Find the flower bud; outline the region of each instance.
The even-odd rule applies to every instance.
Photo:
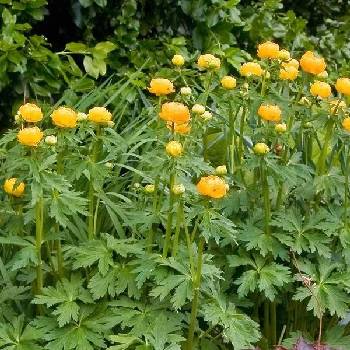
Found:
[[[106,168],[111,169],[113,169],[114,165],[112,162],[107,162],[104,164]]]
[[[266,71],[265,73],[265,77],[266,79],[270,79],[271,75],[269,71]]]
[[[195,114],[201,115],[202,114],[205,112],[205,107],[203,105],[199,104],[195,104],[192,108],[192,112]]]
[[[172,192],[176,195],[180,195],[186,192],[184,191],[186,190],[184,185],[182,184],[177,184],[172,187]]]
[[[284,123],[279,123],[281,124],[276,124],[275,127],[275,131],[280,134],[285,133],[287,129],[287,125]]]
[[[180,94],[186,96],[191,95],[192,92],[190,87],[181,87],[180,90]]]
[[[318,78],[324,79],[328,77],[328,72],[326,71],[324,71],[318,74],[317,75]]]
[[[14,118],[16,123],[20,123],[22,119],[22,118],[19,112],[17,112]]]
[[[155,186],[152,184],[147,184],[144,188],[145,192],[151,194],[152,192],[153,194],[155,190]]]
[[[83,121],[87,120],[88,116],[87,118],[87,114],[80,112],[78,112],[77,115],[77,121]]]
[[[284,49],[280,50],[278,54],[278,58],[282,60],[283,61],[289,61],[290,59],[290,55],[289,51],[288,51]]]
[[[227,174],[227,169],[226,165],[223,165],[216,167],[215,172],[216,175],[222,176]]]
[[[49,135],[45,137],[45,143],[52,146],[53,145],[57,144],[57,137],[54,135]]]
[[[183,152],[183,148],[180,142],[176,141],[171,141],[167,143],[166,147],[166,151],[169,156],[173,157],[177,157],[181,156],[182,152]]]
[[[172,63],[176,66],[177,66],[181,67],[180,66],[184,65],[185,61],[184,57],[182,55],[178,54],[175,55],[174,55],[172,59]]]
[[[201,118],[205,121],[207,121],[211,120],[213,116],[211,115],[213,114],[208,111],[205,111],[202,115],[201,113]]]
[[[140,183],[137,182],[133,184],[134,189],[138,190],[141,186]]]
[[[298,103],[302,105],[309,106],[311,105],[311,103],[309,99],[304,96],[304,97],[301,98]]]
[[[258,143],[254,145],[253,150],[255,154],[259,155],[263,155],[267,154],[270,150],[268,146],[264,143]]]
[[[108,127],[113,128],[115,124],[115,122],[113,121],[108,121],[107,124]]]

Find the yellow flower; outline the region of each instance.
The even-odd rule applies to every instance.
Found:
[[[276,124],[275,127],[275,131],[280,134],[285,133],[287,129],[287,125],[284,123],[279,123],[281,124]]]
[[[183,56],[179,54],[175,54],[172,59],[172,63],[176,66],[180,66],[184,65],[185,61],[185,60]]]
[[[194,114],[198,114],[199,115],[204,113],[205,111],[205,107],[203,105],[199,104],[195,104],[194,106],[193,104],[192,111]]]
[[[348,117],[344,119],[342,123],[343,128],[347,131],[350,132],[350,117]]]
[[[211,175],[206,177],[202,177],[196,186],[198,191],[201,195],[206,196],[217,199],[221,198],[225,196],[228,190],[228,187],[225,181],[221,178],[217,176]]]
[[[340,111],[338,110],[344,110],[346,107],[346,105],[344,101],[341,101],[337,99],[333,100],[332,100],[329,102],[330,106],[330,110],[331,114],[336,114]]]
[[[166,121],[182,124],[180,123],[186,123],[189,121],[190,117],[190,113],[188,107],[181,103],[175,102],[167,102],[169,103],[164,103],[161,108],[161,112],[159,114],[160,118]]]
[[[224,76],[221,80],[221,84],[223,88],[230,90],[235,88],[236,86],[236,79],[234,77],[230,76]]]
[[[279,78],[283,80],[294,80],[297,78],[298,74],[298,68],[297,70],[294,66],[288,65],[281,69],[280,70]]]
[[[22,196],[25,189],[25,185],[23,182],[17,183],[17,178],[11,178],[6,180],[3,186],[4,190],[6,193],[15,197],[20,197]]]
[[[151,184],[147,184],[144,188],[145,192],[150,194],[153,193],[154,193],[155,189],[155,185]]]
[[[263,155],[267,154],[270,150],[268,146],[264,143],[258,143],[254,145],[253,150],[255,154],[259,155]]]
[[[262,76],[263,72],[262,68],[261,67],[258,63],[252,62],[246,62],[248,63],[244,63],[240,68],[240,73],[242,76],[246,76],[248,77],[253,75],[254,76]]]
[[[279,51],[278,58],[284,61],[289,61],[290,59],[290,55],[289,51],[288,51],[284,49],[283,49]]]
[[[226,165],[220,165],[222,166],[217,166],[215,170],[215,174],[220,176],[228,174],[227,173],[227,169]]]
[[[261,105],[258,110],[258,114],[263,120],[275,122],[279,122],[281,119],[281,112],[280,108],[276,105],[271,105],[265,104],[267,105]]]
[[[191,130],[191,128],[189,124],[187,123],[180,123],[167,122],[167,128],[172,131],[179,134],[188,134]]]
[[[266,59],[264,58],[272,59],[279,58],[279,45],[270,41],[268,41],[259,45],[258,46],[257,54],[259,58]]]
[[[54,110],[51,116],[53,124],[54,124],[59,127],[64,128],[75,128],[77,123],[77,115],[75,111],[67,107],[59,107],[58,109]]]
[[[348,96],[350,95],[350,79],[348,78],[338,78],[336,82],[336,83],[335,87],[338,92]]]
[[[37,127],[27,127],[29,128],[24,128],[19,131],[17,135],[17,138],[20,143],[26,146],[35,147],[39,144],[43,137],[43,132]]]
[[[97,123],[108,124],[109,120],[110,122],[112,118],[112,114],[104,107],[95,107],[91,109],[90,108],[88,115],[88,120]]]
[[[299,63],[296,59],[292,59],[287,62],[282,62],[282,66],[284,67],[291,66],[297,69],[299,69]]]
[[[309,51],[308,51],[301,57],[300,62],[300,64],[302,68],[305,72],[310,73],[316,75],[322,72],[326,69],[326,64],[324,59],[319,57],[315,56],[313,52]]]
[[[220,59],[211,54],[205,54],[199,56],[197,63],[200,69],[219,69],[221,64]]]
[[[183,148],[180,142],[176,141],[173,140],[173,141],[168,142],[166,146],[166,151],[169,156],[173,157],[177,157],[181,156],[182,152],[183,152]]]
[[[152,79],[150,83],[150,87],[148,88],[149,92],[155,94],[156,96],[160,96],[167,95],[174,92],[174,88],[173,84],[170,80],[161,78],[155,78],[157,79]]]
[[[315,81],[311,86],[310,91],[313,96],[316,96],[322,98],[326,98],[330,96],[331,94],[331,88],[329,84],[324,82],[319,81]]]
[[[43,118],[43,114],[41,110],[41,108],[34,104],[28,103],[26,103],[20,107],[18,111],[21,116],[24,120],[28,122],[35,123],[41,121]]]

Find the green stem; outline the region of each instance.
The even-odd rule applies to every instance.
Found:
[[[276,303],[275,301],[270,303],[270,312],[271,330],[271,341],[273,346],[277,345],[276,340],[277,342],[277,331],[276,326],[277,328],[276,315]]]
[[[197,268],[196,273],[193,279],[193,295],[191,311],[189,328],[187,342],[187,350],[193,350],[193,343],[195,327],[196,322],[197,318],[198,306],[200,290],[203,259],[203,253],[205,241],[203,237],[201,237],[199,243],[198,247],[198,251]]]
[[[349,173],[350,153],[350,147],[348,147],[348,148],[345,161],[345,181],[344,200],[344,226],[347,233],[348,231],[348,214],[349,198],[348,200],[349,194]]]
[[[242,112],[240,122],[239,140],[238,151],[238,160],[239,164],[241,164],[243,156],[244,148],[243,149],[244,131],[244,127],[246,114],[247,110],[246,106],[244,106]]]
[[[158,190],[159,184],[159,176],[157,176],[155,180],[154,187],[155,185],[154,194],[153,192],[152,212],[153,216],[155,216],[157,211]],[[153,248],[153,243],[156,229],[154,223],[152,222],[150,226],[148,241],[147,250],[150,254],[152,252]]]
[[[172,255],[174,257],[177,255],[179,238],[180,234],[181,225],[184,224],[183,209],[183,202],[181,198],[178,203],[178,205],[176,217],[176,226],[173,244]]]
[[[213,75],[213,71],[209,71],[207,78],[207,80],[205,90],[203,101],[204,106],[206,106],[209,95],[210,87]],[[204,131],[203,138],[203,157],[205,161],[208,161],[208,141],[206,133]]]
[[[260,169],[261,173],[262,188],[262,192],[264,203],[264,220],[265,234],[270,234],[270,223],[271,211],[270,204],[269,191],[268,178],[268,174],[266,166],[264,159],[261,159]]]
[[[36,204],[35,212],[36,218],[36,253],[37,257],[36,278],[36,290],[37,294],[42,294],[43,282],[42,259],[42,257],[41,250],[43,238],[43,199],[44,198],[40,197]]]
[[[264,334],[267,341],[270,339],[270,330],[269,325],[270,327],[269,309],[269,303],[266,299],[264,302]]]
[[[319,175],[323,175],[325,171],[326,159],[329,145],[333,132],[334,121],[330,118],[327,123],[326,126],[326,132],[323,147],[320,154],[317,165],[317,174]]]

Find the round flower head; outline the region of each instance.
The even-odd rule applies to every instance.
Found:
[[[181,103],[175,102],[168,102],[163,104],[161,108],[161,112],[159,114],[160,118],[166,121],[172,122],[175,123],[186,123],[189,121],[190,117],[190,113],[188,107]]]
[[[333,100],[332,100],[329,102],[330,106],[330,111],[332,115],[334,114],[338,114],[339,110],[344,110],[346,107],[346,105],[344,101],[341,101],[337,99]]]
[[[26,103],[19,108],[18,112],[23,119],[28,122],[35,123],[41,121],[43,118],[43,114],[41,110],[41,108],[34,104],[28,103]]]
[[[180,195],[184,193],[185,193],[186,190],[184,185],[182,184],[177,184],[172,187],[172,192],[176,195]]]
[[[282,80],[294,80],[297,78],[298,74],[298,69],[292,66],[288,66],[288,65],[279,70],[281,71],[280,72],[279,77]]]
[[[324,71],[318,74],[317,75],[318,78],[322,79],[326,79],[328,76],[328,72],[326,71]]]
[[[213,116],[212,113],[208,112],[210,111],[205,111],[204,113],[199,116],[205,121],[208,121],[212,119]]]
[[[215,174],[221,176],[226,175],[227,173],[227,169],[226,165],[220,165],[222,166],[217,166],[215,170]]]
[[[319,57],[315,56],[313,52],[309,51],[308,51],[301,57],[300,62],[300,64],[302,68],[305,72],[310,73],[316,75],[322,72],[326,69],[326,64],[324,59]]]
[[[19,131],[17,135],[17,138],[19,142],[23,145],[31,147],[36,147],[42,139],[43,137],[43,132],[37,127],[27,127],[29,128],[24,128]]]
[[[180,90],[180,94],[186,96],[191,95],[192,91],[190,87],[181,87]]]
[[[272,59],[279,58],[279,45],[270,41],[268,41],[259,45],[258,46],[257,54],[259,58],[266,59],[264,58]]]
[[[336,82],[335,87],[338,92],[348,96],[350,96],[350,79],[348,78],[338,78]]]
[[[183,56],[179,54],[175,54],[172,59],[172,63],[176,66],[180,66],[184,65],[185,61],[185,60]]]
[[[326,98],[330,96],[331,94],[331,88],[329,84],[324,82],[319,81],[315,81],[311,86],[310,91],[312,95],[318,97],[322,98]]]
[[[263,120],[275,122],[279,122],[281,119],[281,112],[280,108],[276,105],[271,105],[265,104],[267,105],[261,105],[258,110],[258,114]]]
[[[79,122],[87,120],[88,117],[87,114],[80,112],[78,112],[77,115],[77,121]]]
[[[45,137],[45,143],[51,146],[57,144],[57,137],[54,135],[49,135]]]
[[[264,143],[258,143],[254,145],[253,150],[255,154],[259,155],[263,155],[267,154],[270,150],[268,146]]]
[[[154,94],[157,96],[163,96],[175,92],[173,84],[170,80],[161,78],[155,78],[157,79],[152,79],[150,83],[150,87],[148,88],[149,92]]]
[[[17,178],[11,178],[6,180],[3,186],[4,190],[6,193],[15,197],[21,197],[23,194],[25,189],[25,185],[23,182],[17,183]]]
[[[59,107],[58,109],[54,110],[51,116],[53,124],[61,128],[75,128],[77,123],[77,115],[75,111],[69,108],[65,107]]]
[[[211,54],[203,54],[205,55],[200,55],[197,62],[199,68],[204,69],[219,69],[221,64],[220,59]]]
[[[275,127],[275,131],[280,134],[285,133],[287,129],[287,125],[284,123],[279,123],[281,124],[276,124]]]
[[[347,131],[350,132],[350,117],[348,117],[344,119],[342,123],[343,128]]]
[[[104,107],[95,107],[91,109],[90,108],[88,115],[88,120],[99,124],[108,124],[109,120],[110,122],[112,118],[112,114]]]
[[[166,151],[169,156],[173,157],[177,157],[181,156],[182,152],[183,152],[183,148],[180,142],[176,141],[173,140],[173,141],[168,142],[166,146]]]
[[[246,62],[248,63],[244,63],[240,68],[240,74],[243,76],[249,77],[252,76],[262,76],[263,72],[263,70],[259,64],[254,62]]]
[[[191,128],[189,124],[187,123],[179,123],[167,122],[167,128],[172,131],[179,134],[188,134],[191,130]]]
[[[212,175],[206,177],[202,177],[196,186],[198,191],[201,195],[210,197],[211,198],[217,199],[221,198],[225,196],[228,190],[227,184],[226,183],[223,179],[218,176]]]
[[[154,193],[155,189],[155,185],[151,184],[147,184],[144,188],[145,192],[150,194],[153,193]]]
[[[230,90],[235,88],[236,86],[236,79],[234,77],[230,76],[224,76],[221,80],[221,84],[223,88]]]
[[[194,106],[193,104],[192,111],[194,114],[198,114],[199,115],[204,113],[205,111],[205,107],[203,105],[199,104],[195,104]]]
[[[291,66],[297,69],[299,69],[299,63],[296,59],[292,59],[287,62],[283,62],[281,63],[282,67],[289,67]]]
[[[289,51],[288,51],[284,49],[283,49],[279,51],[278,56],[279,59],[285,61],[289,61],[290,59],[290,55]]]

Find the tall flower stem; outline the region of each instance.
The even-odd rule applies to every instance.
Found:
[[[327,122],[326,126],[326,130],[324,142],[318,161],[317,166],[317,174],[319,175],[323,175],[325,171],[326,161],[327,154],[329,145],[333,132],[334,123],[333,119],[330,118]]]
[[[227,143],[228,147],[228,155],[230,167],[230,172],[233,176],[234,172],[234,165],[235,161],[234,159],[235,151],[234,153],[235,147],[235,131],[234,126],[235,128],[235,123],[239,109],[235,112],[234,111],[233,105],[231,100],[230,99],[229,105],[230,109],[229,110],[229,131]]]
[[[172,256],[176,256],[177,255],[180,232],[182,224],[184,224],[183,205],[183,200],[181,199],[179,199],[178,204],[176,218],[176,226],[173,244],[172,251]]]
[[[244,129],[245,121],[247,110],[248,110],[246,106],[244,104],[243,109],[241,114],[240,123],[239,136],[238,155],[238,160],[239,164],[241,164],[243,156],[244,149],[243,147],[244,133]]]
[[[206,106],[208,99],[210,90],[210,86],[212,81],[213,73],[212,71],[209,71],[207,77],[204,94],[203,101],[204,106]],[[208,159],[208,139],[206,134],[204,131],[203,140],[203,157],[206,162]]]
[[[155,216],[157,211],[158,195],[159,180],[159,176],[157,176],[154,185],[154,190],[152,204],[152,212],[153,216]],[[147,247],[147,251],[150,253],[152,252],[153,248],[153,243],[156,229],[154,224],[152,223],[151,223],[149,231],[148,243]]]
[[[270,223],[271,211],[270,204],[269,191],[268,178],[268,174],[266,166],[264,159],[261,159],[260,167],[262,186],[262,192],[264,204],[264,230],[265,234],[270,234]]]
[[[346,153],[345,166],[345,180],[344,199],[344,224],[346,232],[348,232],[348,217],[349,197],[349,174],[350,152],[350,148],[349,146]]]
[[[43,237],[44,212],[43,204],[43,200],[42,195],[38,200],[36,204],[35,210],[36,226],[36,253],[37,257],[36,278],[36,290],[37,294],[41,294],[43,286],[43,281],[42,260],[42,256],[41,252]]]
[[[193,296],[191,310],[190,321],[188,333],[187,344],[187,350],[193,350],[193,343],[194,335],[196,320],[197,320],[198,306],[200,290],[201,280],[203,261],[203,253],[205,241],[203,237],[201,237],[199,242],[198,249],[197,266],[195,275],[193,277]]]

